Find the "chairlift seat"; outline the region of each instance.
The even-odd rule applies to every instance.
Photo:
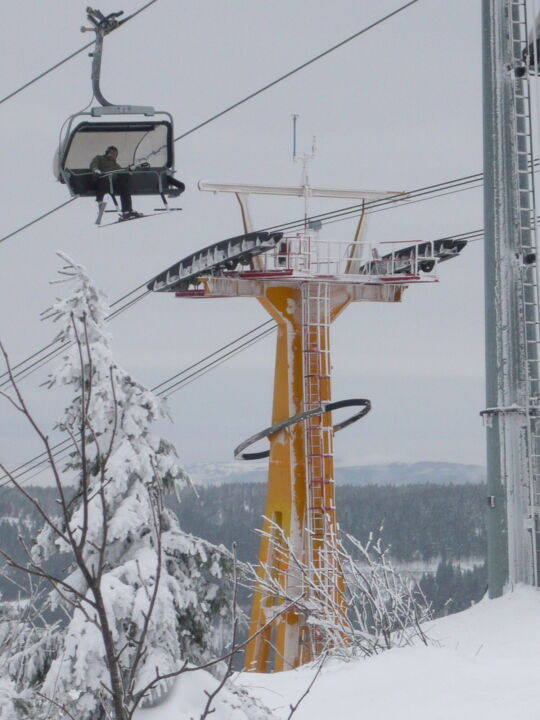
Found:
[[[152,167],[144,169],[136,170],[128,173],[130,177],[130,191],[132,195],[148,195],[169,194],[169,184],[168,177],[171,173],[160,167]],[[69,186],[73,194],[82,197],[93,197],[96,195],[97,183],[97,178],[95,174],[87,168],[76,168],[65,172],[65,179],[61,182],[66,182]]]
[[[60,181],[67,184],[72,194],[84,197],[92,197],[96,195],[96,176],[90,169],[90,165],[95,155],[103,155],[108,147],[112,145],[118,148],[118,163],[122,168],[135,167],[130,173],[130,189],[132,195],[156,195],[168,192],[169,184],[168,178],[174,173],[174,143],[172,123],[167,120],[144,121],[82,122],[73,129],[64,145],[60,160]]]

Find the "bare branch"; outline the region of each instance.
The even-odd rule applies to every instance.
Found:
[[[234,673],[232,665],[233,664],[234,654],[231,654],[228,659],[227,668],[221,680],[212,693],[206,692],[207,697],[207,701],[199,720],[204,720],[216,710],[211,708],[214,700]],[[233,599],[232,603],[233,613],[233,628],[231,642],[231,647],[235,649],[236,645],[238,626],[237,599],[238,584],[237,567],[236,542],[232,544],[233,559]]]
[[[6,400],[18,411],[22,413],[24,413],[24,411],[22,407],[18,404],[15,401],[10,395],[1,390],[0,391],[0,397],[2,397]]]
[[[263,633],[274,623],[276,618],[288,612],[296,604],[292,602],[286,605],[256,631],[244,641],[220,657],[199,665],[194,666],[190,666],[186,660],[183,664],[182,667],[169,673],[156,675],[153,680],[146,685],[137,695],[137,706],[146,695],[146,694],[156,687],[161,681],[175,678],[184,673],[193,672],[204,669],[207,669],[227,660],[232,656],[243,650],[250,642]],[[136,707],[134,707],[133,712],[135,711]]]
[[[324,664],[328,656],[325,652],[319,660],[317,669],[312,679],[304,692],[295,704],[290,704],[290,712],[286,720],[290,720],[296,712],[298,708],[305,698],[310,692],[312,688],[319,676],[322,670]]]
[[[32,563],[31,566],[21,564],[0,548],[0,554],[11,568],[19,570],[27,574],[47,580],[54,586],[58,593],[57,585],[61,586],[69,593],[79,598],[81,602],[85,602],[94,607],[93,602],[87,597],[82,594],[70,584],[46,571],[40,567]]]
[[[321,549],[344,579],[343,591],[335,582],[327,585],[324,566],[311,567],[295,554],[290,542],[280,527],[268,519],[267,529],[261,534],[274,544],[273,565],[248,566],[251,582],[255,582],[263,594],[277,602],[291,601],[291,590],[284,585],[279,568],[285,560],[288,567],[298,574],[298,584],[306,590],[303,599],[297,602],[297,610],[305,616],[317,653],[326,648],[347,658],[357,652],[366,657],[391,647],[411,644],[415,637],[428,642],[420,623],[429,618],[429,607],[418,586],[395,571],[380,540],[374,543],[371,535],[365,546],[351,536],[345,536],[365,564],[365,571],[345,548],[342,542],[334,538],[326,542],[327,547]]]
[[[37,695],[46,701],[50,703],[64,713],[72,720],[77,720],[67,709],[67,708],[59,703],[38,691],[36,691],[36,695]]]
[[[20,484],[11,471],[9,471],[0,461],[0,469],[7,475],[8,479],[15,487],[34,507],[46,525],[50,527],[56,535],[61,538],[67,543],[70,542],[68,538],[49,517],[34,497],[28,493],[21,483]]]
[[[157,598],[162,569],[162,524],[161,513],[156,511],[154,500],[151,494],[151,488],[148,488],[149,497],[156,537],[156,546],[157,558],[156,573],[152,595],[150,599],[147,613],[146,613],[142,629],[137,643],[135,655],[130,670],[128,684],[131,693],[133,693],[138,668],[141,661],[150,624],[150,620],[154,609]],[[157,468],[153,465],[154,475],[153,482],[156,482],[157,477]]]
[[[8,355],[1,341],[0,342],[0,350],[4,358],[11,386],[13,387],[23,413],[35,432],[41,440],[45,448],[50,465],[57,485],[61,486],[59,474],[53,457],[52,452],[48,438],[39,427],[27,407],[14,376]],[[11,478],[13,482],[13,475],[11,474]]]

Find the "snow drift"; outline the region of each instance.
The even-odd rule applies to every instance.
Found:
[[[540,593],[532,588],[521,587],[498,600],[485,600],[466,611],[431,622],[426,629],[433,644],[393,649],[369,659],[346,662],[331,660],[327,662],[315,685],[297,710],[293,720],[391,720],[396,717],[405,720],[476,720],[484,715],[492,720],[539,720],[540,710]],[[296,702],[305,691],[313,676],[313,668],[305,667],[295,671],[267,675],[241,674],[235,678],[236,687],[248,689],[254,697],[272,710],[276,719],[285,720],[290,712],[290,704]],[[195,674],[182,678],[165,704],[152,710],[141,710],[136,720],[198,720],[205,700],[203,693],[211,679],[195,678]],[[213,720],[258,720],[265,717],[260,705],[236,707],[228,692],[217,705]]]

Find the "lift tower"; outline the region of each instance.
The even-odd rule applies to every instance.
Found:
[[[314,658],[321,648],[314,618],[305,616],[310,599],[332,598],[327,608],[339,608],[344,584],[334,551],[337,526],[334,492],[333,433],[368,412],[369,400],[331,401],[330,325],[351,302],[399,302],[407,285],[437,281],[437,264],[458,254],[467,242],[449,238],[406,246],[402,243],[383,243],[377,248],[362,241],[366,207],[401,199],[401,194],[318,188],[309,186],[287,187],[199,183],[200,190],[233,193],[240,203],[245,234],[219,242],[188,256],[154,278],[148,285],[149,290],[173,292],[180,298],[256,298],[277,323],[277,338],[272,425],[241,444],[234,454],[245,459],[269,456],[268,491],[259,557],[261,578],[267,569],[280,584],[287,598],[303,598],[302,605],[284,604],[259,585],[254,593],[245,664],[246,670],[262,671],[291,669]],[[329,197],[360,201],[358,209],[360,217],[354,239],[342,241],[323,240],[319,235],[319,223],[310,223],[308,217],[294,233],[252,231],[247,199],[254,194],[303,197],[306,205],[311,197]],[[332,427],[330,412],[338,407],[358,405],[362,408],[348,420]],[[292,554],[313,572],[309,589],[304,587],[294,565]],[[266,436],[270,441],[270,452],[244,453],[251,443]]]
[[[487,409],[483,412],[487,431],[488,515],[488,572],[490,597],[495,597],[516,583],[539,584],[537,551],[540,547],[540,394],[538,349],[540,324],[538,284],[536,224],[530,94],[530,73],[534,61],[528,29],[526,0],[483,0],[484,135],[485,275],[486,310],[486,387]]]

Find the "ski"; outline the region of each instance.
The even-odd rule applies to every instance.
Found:
[[[105,210],[107,203],[104,201],[98,203],[98,215],[96,219],[95,224],[99,226],[101,224]]]
[[[169,214],[167,213],[175,211],[181,211],[183,208],[170,208],[169,210],[157,211],[152,213],[142,214],[138,216],[127,218],[120,218],[116,220],[102,224],[98,224],[98,228],[102,228],[107,227],[114,225],[122,224],[156,216]]]

